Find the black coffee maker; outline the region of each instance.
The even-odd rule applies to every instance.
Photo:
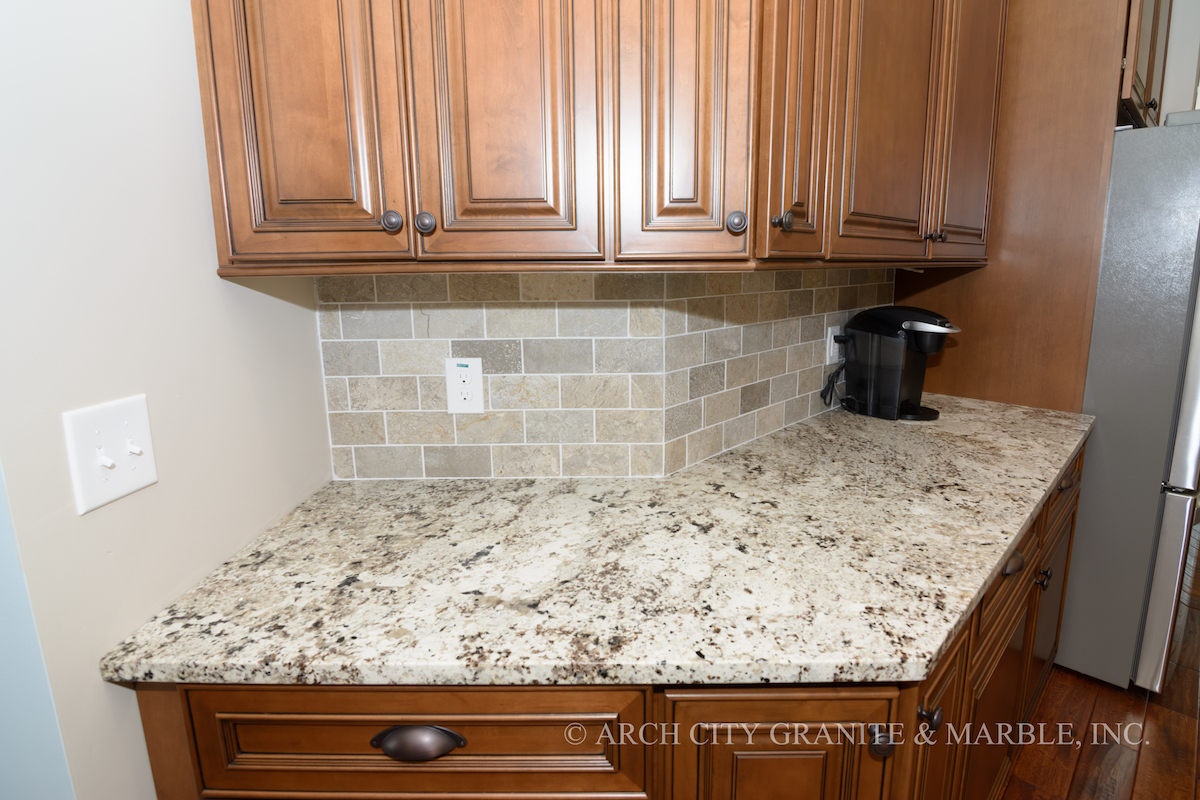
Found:
[[[961,332],[947,318],[930,311],[913,307],[894,306],[869,309],[858,314],[846,324],[844,333],[846,396],[842,401],[843,407],[855,413],[893,420],[936,420],[939,411],[921,405],[927,356],[943,351],[947,334]]]

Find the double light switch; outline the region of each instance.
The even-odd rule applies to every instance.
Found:
[[[63,421],[67,444],[68,458],[78,514],[83,514],[157,482],[157,477],[149,426],[146,396],[142,394],[64,413]]]

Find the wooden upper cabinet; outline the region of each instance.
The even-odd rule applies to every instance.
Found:
[[[1003,51],[1006,0],[948,0],[943,39],[938,136],[929,231],[937,236],[930,241],[932,258],[985,258]]]
[[[376,91],[376,64],[394,63],[389,37],[373,35],[391,27],[388,5],[360,0],[195,0],[195,19],[219,254],[222,264],[316,260],[397,259],[411,254],[408,225],[393,233],[383,230],[383,214],[391,208],[406,216],[403,132],[396,91],[387,92],[389,80],[385,69],[380,93]]]
[[[833,183],[830,255],[836,258],[925,257],[927,250],[924,224],[927,180],[933,156],[935,70],[931,69],[936,38],[935,17],[940,4],[937,0],[850,0],[842,6],[839,39],[847,43],[835,94]]]
[[[618,258],[635,259],[668,257],[730,259],[751,257],[751,230],[735,233],[727,229],[730,216],[739,212],[750,223],[754,71],[760,3],[724,0],[616,0],[618,7],[617,149],[618,157]]]
[[[756,213],[754,219],[756,257],[819,258],[824,255],[826,213],[830,62],[833,17],[830,0],[767,0],[764,7]]]
[[[1161,107],[1172,0],[1130,0],[1127,18],[1126,43],[1118,109],[1118,124],[1130,124],[1140,127],[1162,124]]]
[[[601,151],[604,94],[601,38],[606,28],[598,0],[490,0],[484,4],[414,0],[406,3],[402,38],[407,52],[403,65],[410,95],[415,200],[412,211],[415,229],[421,212],[433,216],[434,229],[416,238],[418,257],[440,259],[497,259],[550,257],[597,258],[604,256],[602,229],[603,181]]]

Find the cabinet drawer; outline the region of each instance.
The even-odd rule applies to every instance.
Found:
[[[370,793],[372,797],[477,796],[531,792],[645,798],[645,747],[628,742],[618,744],[620,731],[646,722],[647,694],[641,689],[561,689],[550,687],[396,689],[344,687],[189,687],[186,691],[203,789],[228,791]],[[435,760],[416,762],[394,761],[370,743],[377,734],[397,725],[438,725],[460,734],[468,743]],[[567,731],[582,733],[579,745],[568,741]]]
[[[1030,529],[1023,534],[1016,550],[1004,566],[1021,564],[1014,573],[1006,576],[1002,573],[996,577],[986,591],[980,605],[978,616],[978,627],[975,638],[976,643],[983,641],[996,626],[1000,614],[1015,594],[1028,587],[1032,575],[1036,568],[1045,516],[1041,515]],[[1023,564],[1016,560],[1018,553],[1023,560]],[[975,645],[973,652],[978,653],[979,648]]]
[[[1044,509],[1045,531],[1047,538],[1060,525],[1063,518],[1068,515],[1077,503],[1082,472],[1083,456],[1081,452],[1052,491]]]

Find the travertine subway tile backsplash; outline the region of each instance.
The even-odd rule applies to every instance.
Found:
[[[817,394],[826,371],[822,364],[826,326],[842,324],[859,309],[893,302],[894,271],[880,268],[738,273],[575,273],[347,276],[318,278],[319,319],[335,476],[339,479],[663,475],[825,410]],[[481,357],[486,383],[485,413],[451,415],[446,412],[444,358]]]

